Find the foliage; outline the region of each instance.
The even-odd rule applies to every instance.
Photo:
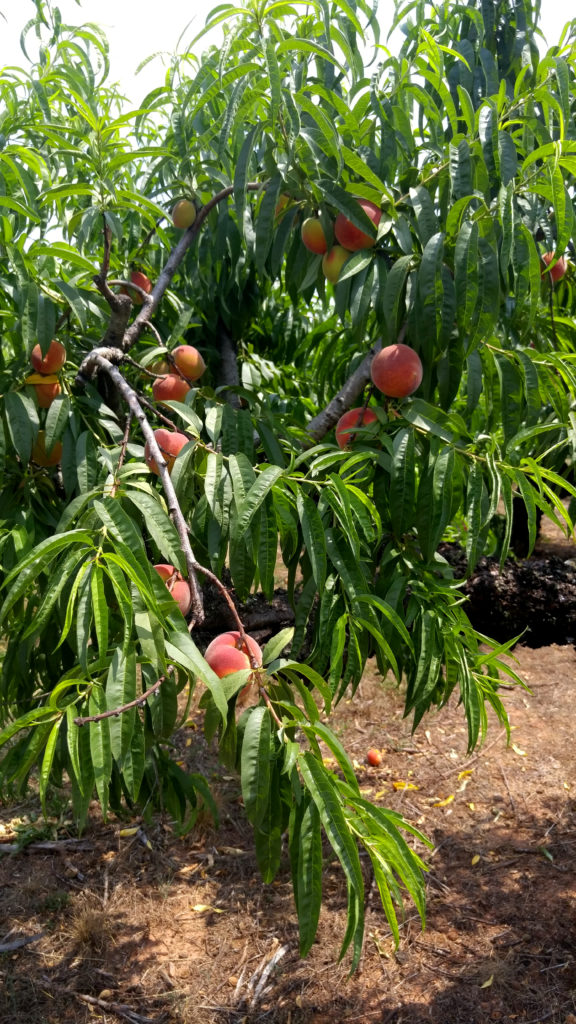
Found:
[[[225,25],[224,45],[196,57],[201,39],[173,60],[163,82],[132,112],[108,83],[107,41],[95,27],[65,27],[56,8],[37,0],[37,15],[22,34],[26,53],[39,52],[24,68],[5,68],[0,77],[1,568],[4,580],[0,618],[5,639],[0,686],[4,783],[24,786],[34,769],[42,797],[68,777],[80,825],[95,791],[102,809],[159,805],[184,829],[193,825],[200,806],[214,807],[204,778],[184,772],[170,757],[170,736],[182,720],[180,695],[202,682],[207,737],[217,737],[222,761],[238,768],[263,879],[271,882],[280,866],[283,833],[287,832],[303,954],[314,940],[320,906],[323,833],[341,863],[347,883],[349,917],[342,947],[358,963],[363,933],[363,879],[358,847],[366,849],[394,935],[403,887],[423,914],[423,865],[402,834],[419,835],[405,820],[362,799],[351,763],[321,714],[358,686],[368,656],[406,685],[406,710],[415,720],[457,690],[468,722],[470,749],[485,735],[488,706],[506,723],[498,688],[502,674],[519,682],[498,648],[473,630],[451,569],[437,551],[444,535],[464,520],[470,571],[490,541],[501,507],[505,511],[500,560],[508,555],[515,507],[525,504],[532,546],[539,509],[569,528],[576,495],[571,473],[575,437],[574,270],[555,286],[542,271],[541,254],[573,255],[573,188],[576,171],[575,52],[571,35],[541,58],[534,43],[536,5],[520,3],[399,4],[395,16],[406,37],[397,57],[380,44],[377,14],[362,0],[216,8],[207,25]],[[235,702],[250,673],[217,679],[152,565],[164,559],[191,577],[229,579],[240,602],[256,589],[272,599],[278,545],[288,574],[295,629],[269,641],[258,704],[238,713]],[[342,452],[329,434],[339,415],[324,408],[340,387],[344,408],[358,397],[346,390],[373,346],[401,340],[418,351],[425,368],[418,395],[400,402],[370,398],[379,426]],[[145,422],[162,423],[150,401],[150,380],[142,370],[180,343],[198,344],[210,367],[185,400],[161,411],[191,438],[170,476],[151,477],[144,461]],[[306,216],[319,215],[329,241],[338,211],[375,238],[375,246],[352,255],[335,287],[325,283],[320,258],[303,247],[299,227]],[[56,333],[67,349],[61,392],[46,411],[38,407],[28,357],[37,343],[44,354]],[[156,284],[130,325],[130,300],[114,298],[107,282],[126,279],[135,267]],[[194,199],[198,221],[182,236],[171,227],[169,211],[181,196]],[[59,467],[42,467],[30,457],[40,428],[47,448],[63,444]],[[354,199],[368,198],[383,209],[377,233]],[[338,765],[332,772],[321,757],[327,749]]]

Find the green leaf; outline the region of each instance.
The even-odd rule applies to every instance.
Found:
[[[271,740],[270,713],[266,707],[258,706],[250,711],[244,731],[241,755],[241,786],[245,810],[249,821],[255,826],[259,825],[264,819],[268,808],[269,794],[271,782]]]
[[[106,684],[106,707],[108,711],[112,711],[135,700],[137,695],[136,664],[135,652],[133,648],[126,651],[117,646],[111,661]],[[122,767],[124,759],[130,748],[133,733],[136,714],[136,708],[132,708],[108,720],[112,755],[118,766]]]
[[[299,488],[297,494],[297,507],[305,545],[309,556],[315,581],[319,590],[323,587],[326,576],[327,564],[326,547],[324,525],[320,516],[316,503]]]
[[[3,397],[8,432],[15,450],[23,464],[27,464],[30,460],[31,453],[34,437],[38,430],[39,425],[38,414],[32,398],[20,392],[8,391]]]
[[[112,755],[110,739],[109,720],[104,719],[96,722],[90,722],[88,726],[90,739],[90,751],[94,774],[94,781],[102,809],[102,814],[106,820],[107,814],[109,793],[108,789],[112,772]],[[94,684],[89,699],[89,714],[93,716],[101,714],[107,710],[105,693],[103,687]]]
[[[300,952],[301,957],[306,956],[312,945],[317,932],[322,899],[322,843],[320,819],[316,805],[308,794],[304,794],[299,804],[294,804],[291,815],[289,836],[294,894],[299,926]]]
[[[187,632],[177,633],[173,632],[166,643],[166,655],[172,661],[182,666],[194,678],[199,678],[207,687],[221,716],[222,724],[226,723],[228,711],[228,705],[220,680],[212,670],[202,656]]]
[[[415,450],[414,431],[408,427],[398,431],[394,438],[392,468],[390,484],[390,505],[392,525],[395,534],[398,538],[413,525],[415,506],[416,487],[415,466]]]

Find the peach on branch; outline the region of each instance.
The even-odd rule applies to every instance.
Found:
[[[36,392],[37,401],[39,408],[48,409],[54,400],[61,392],[61,386],[56,380],[55,382],[45,383],[41,384],[37,383],[33,385]]]
[[[334,233],[337,240],[347,250],[354,252],[363,249],[372,248],[375,244],[377,238],[364,232],[349,220],[343,213],[339,213],[334,224]],[[381,209],[367,199],[357,199],[358,204],[368,216],[375,226],[379,224],[381,217]]]
[[[177,603],[183,615],[187,615],[190,610],[192,599],[189,585],[182,577],[178,570],[172,565],[164,563],[154,565],[154,568],[166,584],[168,590],[173,598]]]
[[[396,343],[380,350],[373,359],[371,366],[371,375],[373,383],[381,392],[389,397],[402,398],[410,395],[417,390],[421,383],[423,374],[423,367],[419,356],[413,349],[403,343]]]
[[[334,284],[338,281],[342,268],[352,253],[339,245],[334,245],[324,256],[322,262],[322,269],[324,274],[328,281]]]
[[[151,291],[153,286],[149,278],[143,273],[139,271],[132,271],[130,275],[130,281],[139,288],[143,290],[148,295]],[[135,289],[125,287],[122,290],[123,294],[128,294],[132,300],[133,304],[138,305],[142,305],[144,300],[140,292]]]
[[[176,228],[184,230],[191,226],[195,222],[196,216],[196,209],[194,203],[188,199],[181,199],[175,205],[172,210],[172,220],[173,224]]]
[[[157,402],[176,401],[184,401],[186,395],[191,389],[187,382],[181,377],[175,374],[169,374],[169,375],[157,378],[152,385],[152,389],[154,398]]]
[[[154,433],[156,441],[167,464],[169,473],[171,472],[176,458],[181,450],[188,442],[188,438],[183,434],[163,428],[159,428]],[[145,460],[150,470],[157,475],[160,475],[158,467],[148,442],[146,442],[144,454]]]
[[[62,455],[62,444],[59,440],[54,443],[50,451],[47,451],[45,440],[45,431],[40,430],[32,448],[31,458],[33,462],[42,467],[52,467],[56,465],[60,462]]]
[[[356,431],[360,428],[367,426],[371,423],[377,421],[377,417],[374,411],[368,408],[359,407],[347,411],[339,420],[335,429],[336,440],[339,447],[343,449],[355,440]]]
[[[541,273],[542,279],[550,278],[554,285],[566,275],[567,266],[564,257],[559,257],[552,267],[549,270],[548,268],[555,258],[554,252],[546,252],[541,258],[545,266]]]
[[[202,376],[206,369],[206,365],[202,356],[198,350],[193,346],[189,345],[182,345],[175,348],[171,354],[175,364],[179,371],[189,380],[194,382]]]
[[[262,650],[254,639],[247,636],[249,655],[247,652],[242,641],[239,631],[229,631],[217,636],[209,645],[205,652],[204,657],[216,675],[220,678],[238,671],[252,668],[251,659],[255,661],[259,668],[262,664]]]
[[[301,232],[301,236],[304,246],[311,252],[317,255],[324,255],[327,251],[327,243],[322,224],[319,218],[315,217],[310,217],[303,221]]]
[[[38,343],[33,349],[31,355],[31,363],[36,372],[41,374],[48,375],[58,372],[62,367],[66,360],[66,351],[63,345],[57,340],[52,340],[47,352],[43,357],[40,345]]]

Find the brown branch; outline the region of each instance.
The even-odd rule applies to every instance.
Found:
[[[157,692],[166,677],[162,676],[146,691],[136,699],[126,704],[111,710],[91,716],[73,718],[74,724],[81,727],[90,722],[96,722],[113,717],[117,717],[128,710],[141,705],[146,702],[149,697]]]
[[[215,585],[220,591],[228,604],[232,615],[236,623],[244,649],[244,653],[249,657],[251,668],[255,670],[261,667],[258,664],[249,647],[245,630],[233,600],[227,588],[215,574],[210,570],[194,561],[194,567],[196,571],[201,573]]]
[[[116,366],[98,349],[94,349],[83,362],[79,370],[83,378],[87,373],[89,377],[94,369],[101,369],[107,372],[127,404],[132,414],[137,420],[157,466],[167,501],[169,512],[178,533],[182,550],[186,561],[192,601],[193,619],[192,625],[200,624],[204,618],[203,602],[195,571],[196,564],[190,543],[187,526],[182,513],[170,475],[167,464],[136,393],[126,381]]]
[[[132,420],[132,414],[130,411],[126,419],[126,424],[122,441],[118,464],[116,471],[114,483],[110,491],[111,497],[115,497],[119,484],[118,476],[124,463],[126,457],[127,447],[129,439]]]
[[[183,232],[182,236],[172,251],[151,292],[148,296],[149,302],[145,304],[125,333],[123,344],[123,349],[127,350],[136,343],[147,323],[158,306],[174,275],[182,262],[187,251],[196,239],[204,222],[210,213],[218,204],[232,195],[234,190],[233,186],[228,186],[210,199],[197,213],[195,220],[192,225]],[[265,183],[253,182],[246,185],[247,191],[257,191],[266,187]]]
[[[348,379],[338,393],[321,412],[308,423],[306,430],[312,442],[316,442],[322,439],[328,431],[332,429],[343,414],[350,408],[364,389],[370,378],[370,368],[374,355],[381,349],[381,342],[379,339],[372,347],[360,365]]]

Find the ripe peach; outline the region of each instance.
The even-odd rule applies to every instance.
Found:
[[[53,383],[39,384],[35,384],[33,385],[36,391],[37,401],[39,408],[48,409],[51,405],[53,401],[61,392],[61,385],[57,382],[51,382]]]
[[[58,372],[62,367],[66,360],[66,351],[63,345],[56,340],[52,340],[45,356],[42,356],[41,346],[37,344],[33,349],[31,355],[31,363],[36,372],[47,375]]]
[[[51,467],[56,465],[60,462],[62,455],[62,442],[56,441],[49,452],[46,450],[45,437],[45,431],[40,430],[32,448],[31,459],[38,465],[42,467]]]
[[[184,617],[189,612],[192,602],[190,589],[188,583],[182,579],[181,574],[177,571],[173,565],[163,563],[154,565],[154,568],[159,574],[166,584],[171,595],[178,605]]]
[[[382,760],[382,756],[379,750],[375,748],[372,748],[367,751],[366,759],[369,765],[375,767],[380,765]]]
[[[139,271],[132,271],[130,275],[130,281],[135,285],[142,289],[147,295],[152,291],[152,283],[148,277],[143,273]],[[140,293],[134,289],[124,287],[121,292],[124,294],[128,294],[135,305],[142,305],[144,300]]]
[[[192,389],[183,378],[175,374],[170,374],[166,376],[157,378],[152,385],[152,389],[154,398],[156,402],[177,401],[183,401],[187,393]]]
[[[322,224],[319,218],[313,217],[309,217],[302,223],[301,234],[302,242],[307,249],[313,253],[319,255],[324,255],[327,251],[327,243]]]
[[[334,245],[324,256],[322,262],[322,269],[327,280],[333,284],[337,283],[343,266],[346,262],[351,254],[348,250],[339,245]]]
[[[193,346],[189,345],[182,345],[175,348],[171,353],[176,366],[186,378],[194,382],[201,377],[207,367],[202,356],[198,350]]]
[[[355,433],[359,428],[364,427],[377,420],[377,417],[373,410],[368,408],[364,409],[360,407],[349,410],[340,418],[335,428],[336,440],[339,447],[343,449],[355,439]]]
[[[541,271],[541,276],[543,279],[550,278],[553,284],[554,284],[561,280],[566,274],[567,266],[564,257],[560,257],[550,270],[547,269],[554,259],[554,252],[548,252],[542,255],[542,261],[545,265],[545,268]]]
[[[188,199],[181,199],[174,206],[172,212],[172,221],[175,227],[179,229],[186,229],[192,225],[196,218],[196,209],[194,203]]]
[[[351,251],[374,247],[376,241],[375,237],[364,232],[355,226],[344,214],[340,213],[337,217],[334,226],[335,237],[342,246]],[[381,218],[381,209],[367,199],[357,199],[358,204],[377,227]]]
[[[166,582],[177,575],[177,571],[173,565],[165,563],[160,563],[153,566],[153,567],[160,576],[163,581]]]
[[[165,459],[168,467],[168,471],[171,472],[176,458],[179,453],[188,442],[188,438],[184,435],[178,432],[169,430],[162,428],[158,428],[154,433],[156,440]],[[146,463],[151,471],[160,476],[158,467],[154,458],[150,450],[148,442],[146,442],[144,455]]]
[[[412,394],[421,384],[423,373],[423,367],[419,356],[413,349],[403,343],[396,343],[380,350],[373,359],[371,366],[371,374],[373,383],[381,392],[390,397],[402,398]]]
[[[239,670],[252,668],[249,657],[244,649],[239,631],[230,631],[219,635],[210,643],[204,654],[204,658],[220,679]],[[256,661],[258,666],[262,666],[262,650],[252,637],[247,637],[248,647],[252,656]]]

